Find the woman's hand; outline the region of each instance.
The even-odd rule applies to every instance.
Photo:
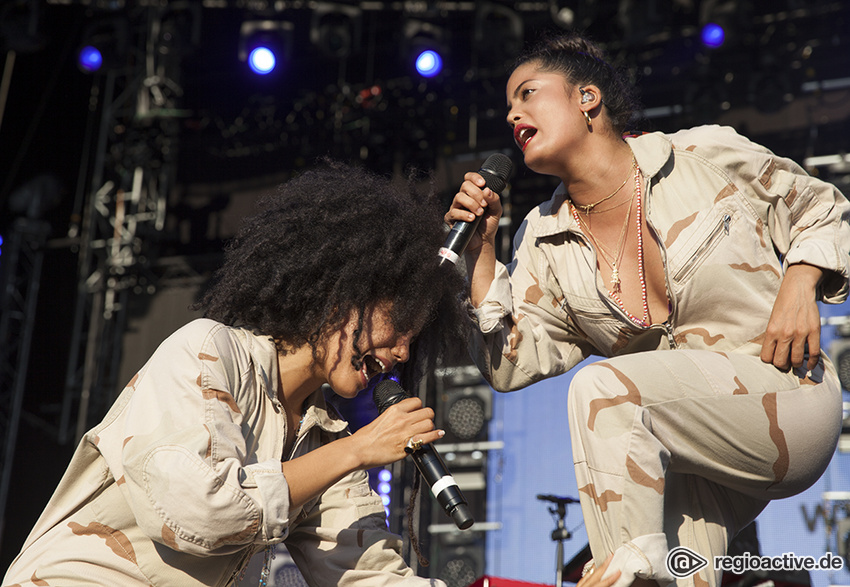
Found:
[[[771,363],[780,369],[785,370],[802,365],[808,352],[807,370],[815,369],[820,357],[820,318],[816,290],[824,272],[816,266],[803,264],[790,265],[786,272],[777,295],[765,334],[765,338],[760,356],[761,360],[767,363]]]
[[[405,447],[409,441],[421,441],[422,445],[429,444],[444,436],[444,431],[434,429],[434,412],[431,408],[423,407],[420,398],[410,397],[389,407],[371,423],[358,430],[352,437],[358,444],[357,452],[362,460],[362,468],[381,466],[400,460],[406,456]]]
[[[468,244],[465,251],[466,268],[469,275],[470,285],[470,299],[473,305],[477,307],[485,297],[495,276],[496,256],[495,238],[502,212],[500,196],[487,187],[484,178],[476,172],[468,172],[445,217],[445,221],[450,224],[459,221],[473,222],[477,217],[482,218]]]
[[[388,408],[372,422],[353,434],[323,445],[296,458],[281,463],[281,468],[289,486],[291,508],[298,507],[327,490],[330,486],[351,472],[389,464],[406,456],[405,447],[410,440],[421,440],[423,445],[434,441],[444,435],[443,430],[434,430],[433,418],[435,413],[429,408],[424,408],[419,398],[408,398]]]
[[[575,587],[610,587],[621,576],[621,571],[617,570],[610,574],[610,576],[603,578],[614,555],[609,555],[602,565],[598,568],[591,566],[589,570],[577,583]]]
[[[500,196],[487,187],[484,179],[478,172],[467,172],[464,177],[464,181],[454,198],[450,208],[445,217],[445,221],[449,224],[459,221],[471,222],[477,217],[482,217],[482,221],[478,226],[476,232],[471,238],[466,250],[471,253],[482,247],[483,243],[487,242],[494,245],[495,237],[502,211]]]

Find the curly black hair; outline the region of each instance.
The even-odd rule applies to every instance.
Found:
[[[325,159],[317,167],[289,180],[258,202],[259,212],[245,219],[237,236],[225,247],[225,262],[195,307],[204,310],[206,316],[224,323],[248,327],[272,337],[281,353],[308,344],[315,354],[322,338],[343,325],[354,312],[362,324],[364,312],[375,304],[389,302],[391,320],[398,333],[422,329],[411,346],[411,360],[404,368],[404,384],[412,386],[442,353],[459,351],[467,336],[469,322],[466,306],[466,281],[456,269],[440,265],[437,253],[445,237],[442,207],[431,182],[429,193],[420,193],[414,173],[405,181],[394,181],[363,168]],[[355,361],[363,360],[355,344]]]

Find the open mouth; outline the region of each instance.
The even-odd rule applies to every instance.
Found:
[[[536,133],[538,130],[530,126],[524,125],[519,125],[515,130],[514,137],[515,135],[515,140],[521,149],[524,150],[527,144]]]
[[[363,360],[360,370],[367,382],[377,375],[387,372],[387,366],[378,358],[371,355],[366,355]]]

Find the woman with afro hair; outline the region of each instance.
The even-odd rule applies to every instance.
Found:
[[[206,313],[166,339],[126,387],[102,422],[85,435],[56,491],[7,574],[3,585],[195,586],[236,584],[251,557],[265,550],[264,585],[274,544],[284,542],[308,583],[317,586],[397,586],[442,585],[440,581],[417,578],[401,557],[400,539],[387,531],[383,503],[369,487],[365,470],[404,458],[406,444],[432,443],[444,434],[433,426],[433,411],[412,396],[394,405],[354,434],[323,397],[325,385],[344,398],[353,398],[375,378],[395,369],[408,388],[438,356],[464,339],[463,277],[439,266],[437,252],[445,236],[438,199],[359,168],[326,161],[322,166],[292,179],[264,199],[227,248],[224,264],[197,306]]]

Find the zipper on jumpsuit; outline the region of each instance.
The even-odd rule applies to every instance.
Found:
[[[671,290],[668,273],[667,252],[661,239],[655,239],[661,252],[664,271],[665,283],[670,310],[666,319],[660,325],[665,332],[670,349],[676,349],[677,345],[673,331],[672,319],[676,309],[676,302]],[[643,327],[636,325],[617,304],[611,303],[609,295],[603,295],[610,308],[628,323],[645,331],[652,329],[657,325]],[[590,249],[593,253],[594,268],[598,265],[598,257],[596,249],[587,237],[580,230],[568,229],[581,239]],[[647,225],[655,237],[658,233],[651,221],[648,205],[645,205]],[[727,235],[729,230],[728,214],[723,220],[723,227]],[[643,193],[648,193],[650,181],[646,179]],[[566,298],[561,302],[561,310],[566,313]],[[596,269],[594,275],[598,274]]]
[[[695,264],[700,255],[713,248],[719,241],[722,236],[728,236],[730,232],[730,226],[732,218],[730,214],[725,213],[710,234],[706,240],[694,254],[689,261],[677,274],[677,280],[690,272]],[[670,319],[675,311],[675,299],[671,294],[667,273],[666,250],[662,244],[661,249],[664,262],[665,274],[665,279],[667,282],[668,298],[671,304],[670,318],[663,323],[671,349],[677,348]],[[647,216],[647,223],[655,233],[657,231],[653,228]]]
[[[662,264],[664,271],[665,287],[667,294],[669,309],[668,315],[665,320],[661,323],[667,337],[669,346],[671,350],[676,349],[678,345],[675,340],[672,321],[676,311],[676,300],[672,293],[668,270],[667,253],[666,248],[662,239],[657,238],[658,232],[652,223],[648,202],[645,201],[646,225],[652,231],[654,239],[658,244],[662,260]],[[650,181],[648,177],[645,182],[643,194],[648,194],[650,187]]]

